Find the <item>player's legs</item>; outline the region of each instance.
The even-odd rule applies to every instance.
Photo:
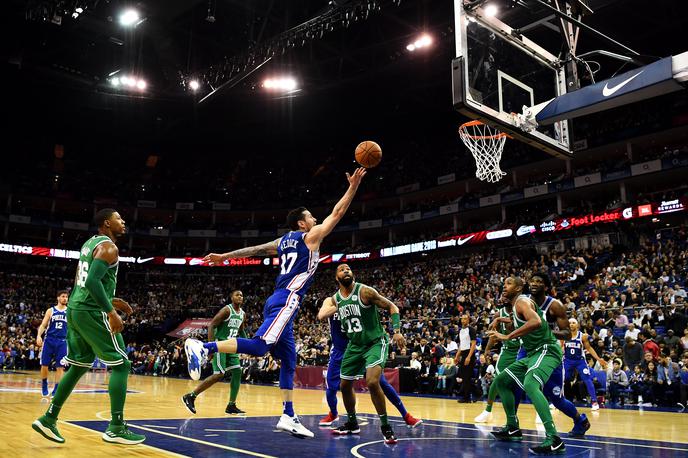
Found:
[[[341,372],[341,390],[344,404],[347,414],[347,422],[338,428],[333,430],[333,433],[342,435],[351,434],[355,434],[360,432],[356,416],[356,401],[354,391],[354,381],[360,379],[365,370],[365,354],[366,348],[357,345],[353,343],[349,342],[343,356],[340,372]]]
[[[226,364],[227,354],[217,353],[212,357],[213,374],[204,380],[192,391],[183,395],[182,397],[182,401],[187,409],[194,414],[196,413],[195,402],[197,396],[221,380],[224,376],[226,370],[227,362]]]
[[[366,365],[366,371],[365,375],[367,387],[370,393],[371,399],[380,418],[381,424],[381,431],[386,444],[396,444],[397,440],[388,420],[386,406],[385,395],[380,385],[380,381],[383,369],[387,359],[389,342],[388,338],[385,334],[379,340],[374,342],[366,351],[364,356]]]
[[[562,364],[554,370],[544,387],[543,392],[548,401],[563,413],[574,421],[574,429],[568,434],[575,435],[583,435],[590,426],[586,416],[580,414],[574,404],[564,397],[564,370]]]
[[[319,426],[330,426],[338,418],[337,397],[337,392],[339,391],[341,379],[340,377],[342,360],[343,358],[344,352],[335,348],[332,348],[328,364],[326,380],[326,390],[325,394],[329,409],[328,415],[319,421]]]
[[[55,384],[52,392],[52,396],[54,396],[56,392],[63,375],[64,371],[64,366],[66,363],[65,358],[67,354],[67,344],[66,340],[58,343],[56,350],[56,369]]]
[[[598,407],[597,399],[597,395],[594,386],[591,372],[590,368],[585,360],[581,360],[576,363],[575,367],[579,374],[580,379],[582,380],[587,390],[590,397],[593,408]]]
[[[236,402],[241,384],[241,369],[239,355],[229,355],[227,359],[227,369],[229,372],[231,377],[230,384],[230,395],[226,413],[237,414],[246,413],[236,407]]]
[[[480,423],[489,421],[491,414],[494,402],[497,396],[498,392],[496,384],[493,381],[488,391],[488,395],[484,411],[475,418],[474,421]],[[503,347],[498,356],[495,372],[495,376],[499,375],[504,369],[516,361],[517,354],[517,350],[505,349]]]
[[[40,371],[42,386],[42,396],[49,396],[48,382],[49,368],[51,362],[56,354],[53,343],[52,339],[46,337],[40,352],[40,357],[41,367]]]

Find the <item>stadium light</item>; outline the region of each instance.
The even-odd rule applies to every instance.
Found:
[[[200,87],[200,83],[196,80],[192,80],[189,82],[189,86],[192,91],[197,91]]]
[[[138,80],[136,83],[136,87],[140,90],[144,90],[147,86],[147,85],[146,81],[142,80]]]
[[[295,79],[290,77],[283,78],[270,78],[266,79],[263,83],[263,87],[269,90],[284,91],[288,92],[296,90],[298,85]]]
[[[408,51],[412,52],[419,49],[429,47],[432,43],[432,38],[429,34],[424,34],[413,42],[407,45],[406,48]]]
[[[119,21],[120,19],[120,24],[126,27],[133,26],[137,25],[140,21],[140,15],[136,10],[130,9],[123,12],[120,16]]]
[[[484,11],[487,17],[495,17],[498,12],[498,7],[494,4],[489,4],[485,7]]]

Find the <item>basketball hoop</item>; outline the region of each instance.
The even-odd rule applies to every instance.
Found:
[[[459,128],[459,134],[463,142],[471,152],[476,162],[476,177],[481,180],[493,183],[498,182],[507,174],[500,169],[500,163],[503,149],[507,138],[510,138],[507,134],[478,120],[474,120],[462,124]]]

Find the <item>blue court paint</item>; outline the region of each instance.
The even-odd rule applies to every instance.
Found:
[[[315,432],[315,439],[300,439],[285,433],[274,432],[278,417],[244,417],[128,420],[131,430],[147,435],[146,445],[194,457],[252,456],[242,451],[268,456],[291,457],[405,457],[454,456],[458,455],[490,458],[515,455],[528,457],[528,446],[541,442],[544,437],[538,431],[524,430],[524,443],[502,443],[494,441],[489,433],[492,428],[458,423],[427,420],[425,424],[414,429],[407,428],[399,417],[392,417],[390,421],[399,440],[396,446],[387,446],[383,443],[377,416],[359,413],[359,419],[369,421],[368,425],[362,426],[360,435],[342,437],[333,435],[329,429],[316,426],[320,417],[312,415],[300,417],[304,425]],[[582,439],[570,439],[563,434],[568,456],[642,458],[651,457],[688,457],[688,444],[607,437],[589,435]],[[107,421],[77,421],[71,423],[100,432],[106,428]],[[65,437],[69,440],[69,431],[64,429]]]

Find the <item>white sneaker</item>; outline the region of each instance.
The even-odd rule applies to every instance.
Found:
[[[542,420],[539,415],[539,414],[536,413],[536,417],[535,422],[537,424],[543,424]]]
[[[489,422],[492,418],[492,412],[489,412],[485,410],[484,411],[474,418],[474,422],[477,423],[485,423]]]
[[[599,405],[600,404],[596,402],[592,404],[591,411],[598,411],[600,409]]]
[[[187,365],[188,372],[192,380],[199,380],[201,375],[202,367],[206,362],[208,353],[201,342],[195,339],[190,338],[185,341],[184,347],[187,359]]]
[[[283,413],[275,427],[279,430],[285,431],[297,436],[313,438],[315,434],[309,430],[302,425],[298,417],[298,416],[291,417]]]

